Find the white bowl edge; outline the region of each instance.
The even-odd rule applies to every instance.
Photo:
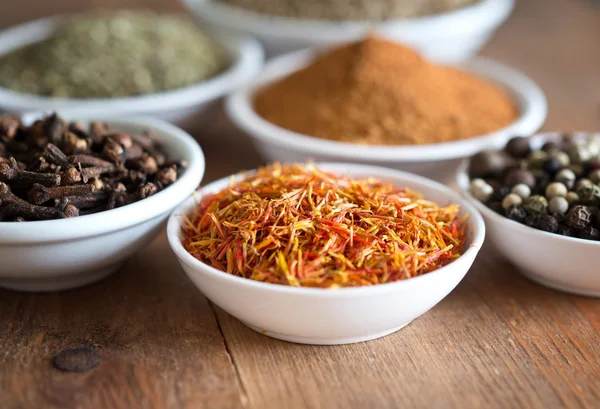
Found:
[[[357,39],[371,31],[407,40],[416,39],[424,43],[473,31],[492,31],[508,18],[515,4],[515,0],[484,0],[476,4],[459,9],[435,15],[406,19],[390,20],[381,22],[355,21],[305,20],[266,15],[211,0],[183,0],[184,4],[201,18],[215,23],[226,28],[244,31],[261,36],[313,42],[337,42]]]

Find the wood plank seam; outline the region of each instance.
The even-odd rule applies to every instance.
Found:
[[[245,385],[242,378],[238,365],[233,355],[226,337],[223,331],[215,306],[212,301],[207,298],[207,301],[210,307],[218,327],[226,353],[236,376],[236,379],[241,392],[240,399],[244,407],[248,407],[248,396]]]

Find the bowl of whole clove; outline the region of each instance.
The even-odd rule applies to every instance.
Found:
[[[70,123],[56,114],[44,116],[30,114],[22,118],[6,115],[0,117],[0,261],[0,287],[27,291],[51,291],[78,287],[98,280],[117,270],[124,261],[151,241],[161,229],[170,212],[196,190],[204,175],[205,165],[203,152],[192,137],[178,128],[163,121],[148,118],[114,119],[82,116],[73,111],[65,117],[79,119]]]
[[[463,193],[483,215],[490,239],[505,257],[515,264],[526,277],[548,287],[576,294],[600,297],[600,279],[598,259],[600,248],[600,133],[581,133],[564,134],[546,133],[527,138],[516,137],[510,140],[502,150],[480,152],[464,162],[457,176],[457,184]]]

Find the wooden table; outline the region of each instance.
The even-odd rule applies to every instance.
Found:
[[[0,290],[0,409],[76,408],[436,408],[600,408],[600,300],[573,296],[543,288],[525,279],[489,245],[485,246],[471,271],[455,291],[432,310],[401,331],[373,342],[337,347],[306,346],[282,342],[257,334],[208,302],[184,277],[162,235],[125,265],[119,273],[99,283],[78,290],[48,294],[26,294]],[[531,75],[546,90],[551,111],[545,130],[591,129],[600,127],[600,10],[591,0],[520,0],[513,16],[483,52]],[[241,169],[252,167],[261,162],[247,142],[216,143],[234,132],[222,116],[213,123],[196,134],[206,151],[208,166],[206,182]],[[35,17],[100,5],[144,5],[161,9],[177,8],[177,2],[165,0],[131,1],[109,0],[34,0],[0,2],[0,25],[7,25]],[[94,347],[102,360],[94,370],[79,374],[60,372],[52,366],[52,358],[60,351],[79,346]]]

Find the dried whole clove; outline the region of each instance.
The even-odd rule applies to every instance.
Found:
[[[60,185],[61,178],[59,174],[45,173],[39,173],[21,170],[18,164],[14,158],[10,158],[9,162],[4,162],[0,163],[0,180],[5,182],[9,181],[15,184],[24,185],[29,185],[37,183],[47,186],[56,186]]]
[[[61,186],[52,188],[48,188],[39,184],[34,184],[31,190],[29,190],[28,195],[29,201],[34,204],[40,205],[52,199],[58,199],[70,196],[79,196],[90,193],[94,190],[93,186],[86,184],[67,186]]]
[[[0,137],[9,140],[13,138],[16,134],[21,124],[18,118],[14,116],[0,116]]]
[[[67,169],[73,166],[69,161],[67,156],[55,145],[49,142],[43,149],[43,155],[49,162]]]
[[[187,164],[181,161],[168,161],[152,134],[133,135],[109,129],[108,125],[95,121],[88,126],[79,122],[68,123],[57,115],[53,114],[28,126],[21,124],[18,118],[0,115],[0,221],[5,222],[58,219],[101,212],[148,198],[177,180],[180,172]]]

